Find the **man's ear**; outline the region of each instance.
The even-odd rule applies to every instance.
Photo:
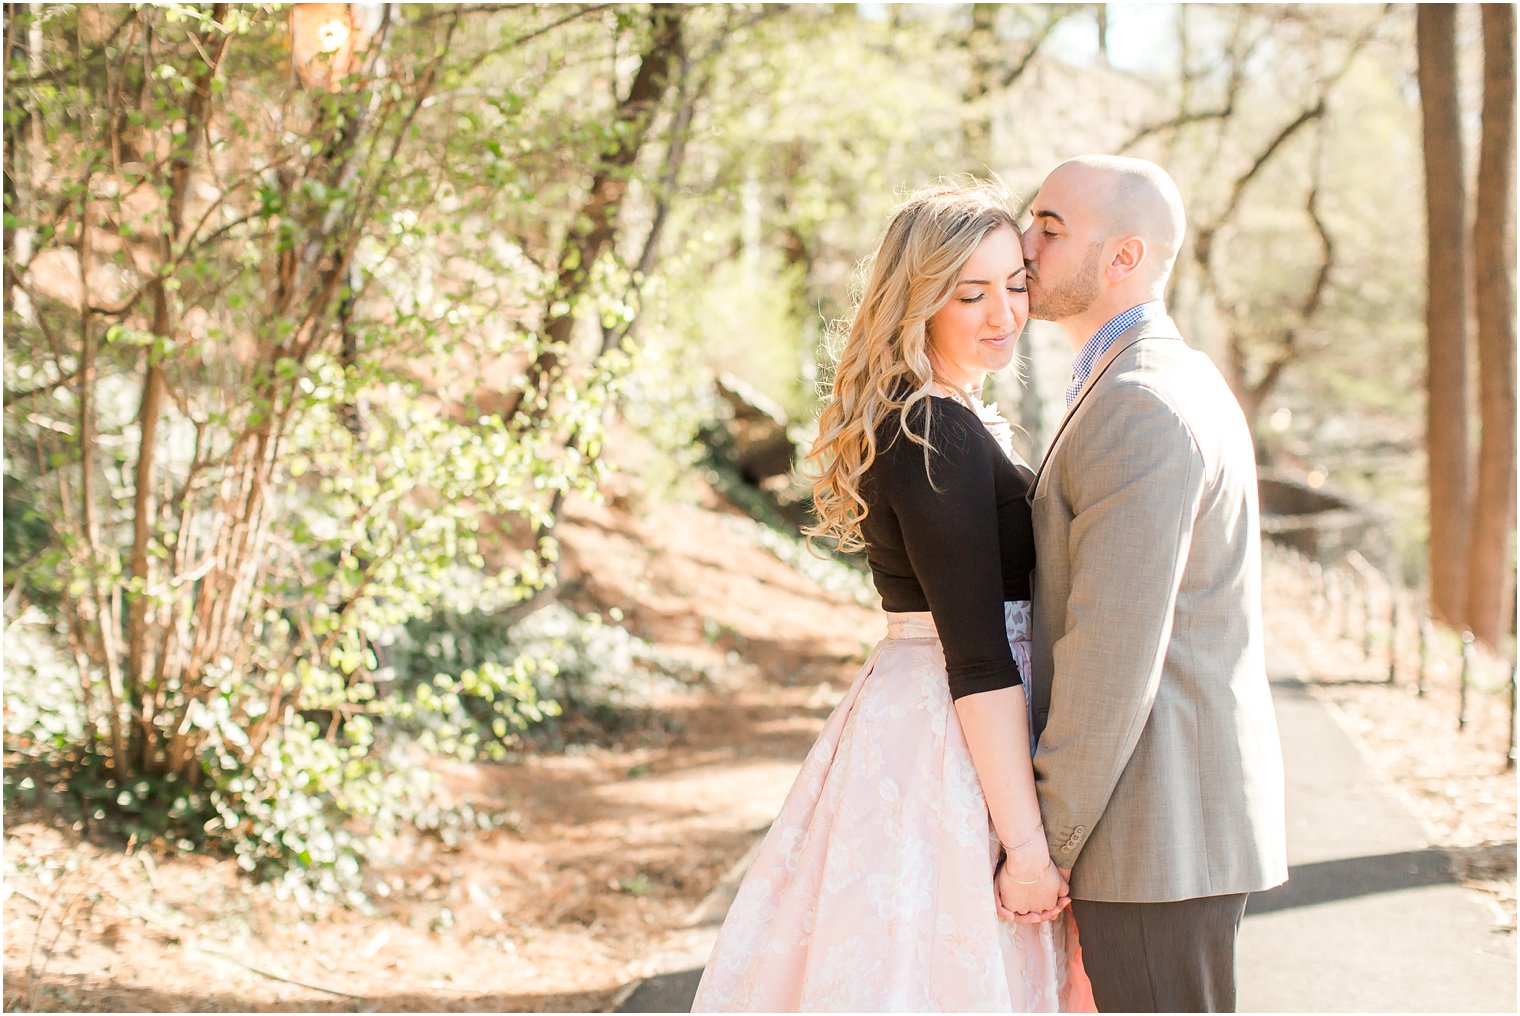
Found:
[[[1143,264],[1147,253],[1145,241],[1140,236],[1129,236],[1119,241],[1106,268],[1106,273],[1110,282],[1118,282],[1134,274]]]

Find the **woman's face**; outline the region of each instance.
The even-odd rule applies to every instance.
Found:
[[[950,299],[928,322],[929,352],[934,369],[947,381],[964,389],[980,385],[987,373],[1003,369],[1011,362],[1015,343],[1027,320],[1029,307],[1024,277],[1025,270],[1019,236],[1013,228],[1004,226],[986,235],[964,266]]]

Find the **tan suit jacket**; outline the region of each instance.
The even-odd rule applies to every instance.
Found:
[[[1051,855],[1060,867],[1073,867],[1072,894],[1078,900],[1160,902],[1267,889],[1287,879],[1281,749],[1263,658],[1257,481],[1252,441],[1238,403],[1212,361],[1183,343],[1173,320],[1164,316],[1132,326],[1101,356],[1058,430],[1030,493],[1036,537],[1033,656],[1037,786]]]

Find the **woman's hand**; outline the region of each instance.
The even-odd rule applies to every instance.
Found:
[[[1000,918],[1021,923],[1037,923],[1054,919],[1070,903],[1068,882],[1045,854],[1043,868],[1030,866],[1025,858],[1004,856],[995,873],[995,885]]]

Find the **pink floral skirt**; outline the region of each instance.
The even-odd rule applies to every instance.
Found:
[[[997,917],[993,880],[998,844],[950,696],[943,653],[929,613],[889,614],[888,634],[859,673],[811,750],[725,920],[695,997],[693,1011],[986,1011],[1019,1012],[1095,1011],[1070,913],[1053,922],[1019,926]],[[1029,604],[1022,601],[1005,605],[1009,638],[1022,673],[1028,674]]]

